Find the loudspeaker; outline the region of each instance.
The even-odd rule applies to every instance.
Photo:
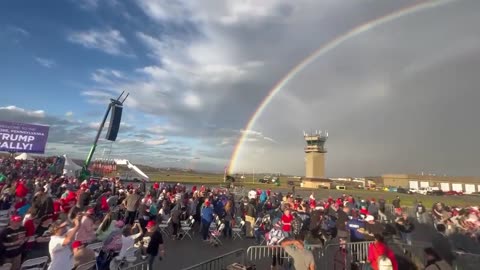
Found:
[[[112,104],[110,122],[107,134],[106,135],[106,139],[111,141],[115,141],[120,127],[122,113],[123,107],[122,105],[114,104]]]

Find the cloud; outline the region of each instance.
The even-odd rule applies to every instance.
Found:
[[[12,33],[13,34],[21,36],[25,38],[26,38],[30,36],[30,32],[29,32],[23,28],[16,26],[12,25],[8,25],[6,28],[8,32]]]
[[[289,80],[263,111],[251,130],[242,130],[273,87],[314,51],[354,28],[412,4],[410,0],[363,1],[288,1],[284,0],[248,1],[241,0],[183,1],[142,0],[135,2],[147,18],[136,16],[138,27],[130,23],[128,29],[118,25],[138,51],[145,50],[138,58],[144,60],[130,68],[111,66],[95,71],[91,76],[94,85],[83,90],[83,95],[89,102],[105,104],[105,100],[119,94],[118,89],[129,89],[131,95],[124,106],[137,115],[145,115],[146,130],[135,130],[128,138],[144,141],[131,141],[136,147],[125,147],[120,154],[152,148],[168,160],[184,160],[182,151],[168,147],[181,141],[189,145],[188,155],[210,162],[201,166],[223,168],[241,135],[246,135],[246,141],[239,162],[239,169],[248,170],[259,164],[266,170],[303,174],[304,141],[301,131],[320,128],[330,130],[332,135],[328,140],[327,171],[329,175],[354,175],[377,174],[389,171],[416,172],[420,166],[437,169],[454,167],[453,171],[475,174],[474,155],[464,142],[473,140],[462,132],[478,133],[460,119],[460,111],[467,117],[478,114],[473,105],[461,106],[477,98],[472,86],[478,84],[472,73],[479,65],[475,56],[479,46],[474,37],[478,3],[466,1],[408,16],[380,26],[349,40],[313,61],[311,65]],[[455,145],[464,151],[457,161],[450,159],[438,149],[445,149],[446,145]],[[149,139],[162,141],[156,135],[165,136],[171,144],[163,145],[145,145]],[[463,135],[453,134],[436,121],[440,114],[450,127]],[[127,46],[125,38],[116,51],[124,51]],[[463,137],[453,144],[447,137]],[[113,70],[121,71],[121,78],[113,74]],[[449,148],[449,153],[459,151]]]
[[[13,114],[24,115],[28,117],[39,118],[44,118],[45,116],[45,112],[42,110],[38,110],[32,111],[26,110],[22,108],[17,107],[13,105],[9,105],[11,106],[1,107],[0,106],[0,111],[2,111],[6,114]]]
[[[96,71],[92,73],[91,78],[94,82],[101,84],[114,84],[114,82],[120,80],[124,78],[124,74],[121,71],[113,69],[97,69]]]
[[[71,111],[69,111],[65,113],[65,116],[67,117],[71,117],[75,114]]]
[[[37,63],[47,68],[53,68],[51,67],[55,66],[55,61],[51,60],[53,59],[42,58],[40,57],[36,57],[34,58]]]
[[[90,29],[92,30],[80,31],[71,33],[67,36],[67,40],[73,43],[81,45],[86,48],[99,50],[112,55],[118,55],[126,56],[130,55],[123,50],[127,45],[127,41],[119,31],[115,29],[108,29],[100,30]]]

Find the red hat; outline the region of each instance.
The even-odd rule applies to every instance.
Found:
[[[73,249],[81,247],[83,245],[81,241],[75,241],[72,243],[72,247]]]
[[[146,226],[146,228],[150,228],[155,226],[155,224],[156,226],[155,221],[149,221]]]
[[[14,215],[9,219],[13,222],[21,222],[23,219],[21,216],[17,215]]]
[[[89,208],[86,212],[87,214],[92,215],[95,213],[93,208]]]

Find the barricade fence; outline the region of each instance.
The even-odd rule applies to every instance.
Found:
[[[353,265],[357,269],[361,269],[365,268],[368,262],[368,250],[373,241],[358,242],[342,244],[329,244],[324,247],[320,245],[305,245],[305,248],[311,250],[315,258],[317,269],[324,270],[351,269]],[[419,267],[424,267],[425,263],[424,248],[432,246],[426,242],[414,242],[410,245],[399,243],[390,243],[389,246],[397,254],[402,254]],[[291,261],[291,259],[281,246],[252,246],[247,249],[247,259],[255,264],[260,261],[266,262],[268,260],[272,261],[274,256],[284,259],[284,261]],[[457,270],[463,270],[468,268],[460,268]],[[478,258],[480,259],[480,254]]]
[[[142,261],[137,263],[136,263],[132,265],[128,264],[124,266],[119,267],[118,269],[121,270],[151,270],[153,269],[149,269],[149,266],[148,261]]]
[[[479,269],[480,267],[480,254],[465,253],[465,252],[458,251],[454,253],[455,255],[454,267],[452,267],[456,270],[462,270]]]
[[[228,266],[235,263],[245,264],[246,262],[245,253],[245,249],[238,249],[233,251],[217,257],[211,259],[187,268],[182,269],[185,270],[224,270]]]

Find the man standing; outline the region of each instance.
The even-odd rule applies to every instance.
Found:
[[[159,260],[163,259],[165,253],[163,239],[161,233],[157,229],[156,225],[154,221],[149,221],[146,226],[147,232],[143,238],[143,243],[145,250],[145,254],[149,255],[149,269],[154,269],[153,266],[156,257],[158,256]]]
[[[250,199],[249,203],[247,204],[246,211],[245,219],[246,233],[246,237],[251,238],[253,238],[254,237],[253,232],[254,227],[256,218],[256,210],[255,201],[254,199]]]
[[[294,264],[294,270],[315,270],[315,261],[313,255],[311,251],[305,249],[302,240],[285,240],[281,242],[281,244],[287,254],[293,258]]]
[[[16,215],[11,217],[10,221],[9,226],[2,231],[0,235],[0,242],[3,251],[3,255],[5,259],[5,263],[11,263],[14,270],[19,269],[21,264],[22,258],[22,249],[27,239],[26,236],[26,229],[21,225],[22,217]]]
[[[50,239],[49,246],[49,252],[51,260],[48,270],[56,270],[73,269],[74,264],[72,252],[70,248],[70,244],[74,239],[77,232],[80,227],[80,222],[81,216],[78,216],[74,221],[74,226],[71,230],[67,230],[67,224],[59,221],[53,224],[52,231],[52,235]]]
[[[212,223],[213,219],[213,210],[211,206],[210,208],[210,202],[208,201],[207,200],[204,204],[205,207],[202,209],[201,214],[201,221],[202,225],[201,228],[202,238],[204,241],[208,240],[208,235],[210,224]]]
[[[137,211],[139,204],[141,198],[140,197],[132,188],[130,191],[129,189],[129,193],[123,203],[127,211],[127,213],[125,219],[125,224],[133,225],[134,222],[136,217]]]
[[[402,212],[401,206],[400,204],[401,200],[400,200],[399,196],[396,196],[396,199],[393,200],[392,203],[393,206],[395,211],[395,215],[397,216],[401,216]]]

